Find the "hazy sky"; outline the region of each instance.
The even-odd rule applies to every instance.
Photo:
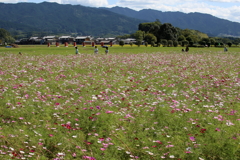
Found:
[[[74,5],[79,4],[84,6],[97,7],[111,7],[115,6],[126,7],[136,10],[147,9],[153,9],[161,11],[178,11],[186,13],[193,12],[207,13],[217,17],[240,23],[240,0],[46,0],[44,1],[52,2],[56,2],[60,4],[70,4]],[[0,2],[9,3],[27,2],[31,2],[38,3],[43,2],[43,0],[0,0]]]

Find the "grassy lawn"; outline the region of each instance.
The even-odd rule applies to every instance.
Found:
[[[65,47],[62,45],[59,47],[55,47],[53,44],[51,47],[47,47],[47,45],[20,45],[19,48],[8,48],[0,47],[0,52],[5,52],[18,53],[20,52],[25,53],[29,53],[34,55],[37,54],[61,54],[66,55],[75,53],[75,48],[71,45],[68,46],[70,47]],[[122,47],[118,45],[114,45],[113,47],[109,47],[110,53],[109,51],[110,54],[121,53],[130,53],[134,54],[141,53],[146,53],[167,52],[171,52],[180,53],[182,49],[185,49],[185,47],[152,47],[148,46],[148,47],[143,46],[137,47],[139,46],[134,45],[131,47],[130,45],[126,45]],[[209,51],[216,52],[223,52],[223,48],[213,47],[207,48],[191,48],[190,46],[190,51],[191,53],[198,52],[198,53],[203,52],[211,52]],[[88,46],[85,47],[79,46],[78,47],[80,53],[89,54],[93,54],[94,52],[94,47]],[[236,52],[240,51],[240,47],[231,47],[233,48],[228,48],[230,53],[231,52]],[[98,46],[99,50],[99,54],[103,54],[105,53],[105,49],[100,46]]]

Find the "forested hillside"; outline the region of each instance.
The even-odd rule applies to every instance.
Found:
[[[8,4],[0,3],[0,15],[1,19],[0,28],[4,28],[12,32],[27,32],[35,30],[35,31],[49,33],[47,34],[56,33],[77,33],[81,35],[93,35],[98,36],[111,35],[115,35],[128,34],[136,31],[139,23],[144,22],[143,20],[139,20],[121,15],[102,9],[96,8],[86,7],[79,5],[62,5],[55,3],[44,2],[39,4],[33,3],[28,3]]]

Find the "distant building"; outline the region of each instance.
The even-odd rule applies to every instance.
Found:
[[[93,38],[94,37],[88,36],[79,36],[75,38],[76,43],[78,44],[82,44],[83,42],[88,43],[90,43],[94,41]]]
[[[46,43],[55,44],[58,40],[59,39],[55,36],[46,36],[42,38],[45,44]]]
[[[95,39],[91,36],[77,36],[76,38],[69,36],[63,36],[59,37],[53,36],[45,36],[41,38],[40,37],[36,37],[24,38],[16,41],[15,43],[18,44],[46,44],[50,43],[51,45],[55,45],[57,41],[58,42],[61,44],[64,44],[66,41],[68,44],[72,44],[75,42],[78,44],[83,44],[84,41],[85,45],[92,45],[93,42],[99,45],[103,43],[104,45],[117,44],[117,42],[116,38],[97,38]],[[124,43],[129,43],[129,41],[132,41],[136,39],[126,39],[126,42]]]
[[[96,44],[100,44],[103,43],[105,45],[109,45],[112,41],[112,44],[116,44],[116,38],[103,38],[99,37],[101,38],[96,38],[95,41]]]
[[[28,44],[43,44],[43,42],[44,42],[42,38],[36,37],[30,37],[28,40]]]
[[[75,40],[75,38],[70,36],[63,36],[59,37],[59,42],[63,44],[66,42],[70,44],[72,44]]]
[[[132,43],[136,43],[136,39],[132,38],[128,38],[126,39],[122,39],[121,42],[122,40],[125,44],[129,44],[131,42]]]

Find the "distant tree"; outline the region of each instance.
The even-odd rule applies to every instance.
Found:
[[[232,43],[230,42],[226,44],[230,47],[232,46]]]
[[[190,43],[186,40],[184,41],[182,41],[182,46],[186,46]]]
[[[214,38],[209,38],[209,40],[210,46],[215,44],[215,42],[216,42]]]
[[[183,30],[182,30],[181,34],[185,37],[190,37],[188,36],[192,35],[192,33],[190,29],[185,29]]]
[[[208,38],[208,35],[203,33],[196,30],[184,29],[185,30],[178,29],[179,34],[178,41],[181,41],[188,40],[189,42],[192,41],[195,43],[199,41],[203,38]],[[183,39],[182,36],[186,38],[187,39]]]
[[[161,25],[160,29],[158,33],[158,37],[156,37],[160,39],[173,40],[173,41],[177,40],[178,34],[177,29],[169,23],[164,23],[166,24]]]
[[[137,42],[139,41],[142,42],[144,37],[144,32],[139,30],[137,31],[133,34],[133,35]]]
[[[183,41],[187,39],[182,35],[181,34],[178,38],[178,41]]]
[[[153,33],[151,34],[157,35],[157,34],[159,30],[161,25],[162,25],[160,21],[158,20],[157,20],[154,22],[143,23],[139,24],[139,25],[138,29],[145,32],[146,33]]]
[[[236,38],[233,40],[233,44],[237,46],[238,45],[240,44],[240,38]]]
[[[215,38],[209,38],[210,43],[213,44],[216,42]]]
[[[168,47],[172,47],[173,45],[173,41],[172,40],[168,40]]]
[[[142,43],[143,42],[138,40],[136,43],[136,44],[139,48],[140,46]]]
[[[133,43],[131,42],[129,44],[132,48]]]
[[[173,46],[176,47],[178,46],[178,41],[173,41]]]
[[[153,22],[149,22],[147,23],[140,23],[138,27],[138,31],[139,30],[146,32],[146,33],[149,32],[150,28],[151,29]]]
[[[225,44],[230,43],[232,41],[230,39],[226,38],[222,38],[222,42]]]
[[[166,39],[161,39],[161,43],[162,43],[164,47],[168,45],[166,44],[168,44]]]
[[[198,35],[192,35],[190,36],[191,40],[192,41],[194,42],[192,43],[197,43],[199,39]]]
[[[208,38],[203,38],[200,40],[205,42],[205,44],[206,44],[210,42],[210,39]]]
[[[194,42],[193,41],[189,41],[189,45],[192,46],[193,46]]]
[[[190,41],[194,41],[193,40],[191,36],[187,36],[189,37],[186,37],[186,40],[190,42]]]
[[[0,28],[0,39],[2,42],[2,43],[6,42],[7,43],[14,43],[15,41],[15,40],[7,30]]]
[[[145,46],[148,47],[148,42],[145,42]]]
[[[182,41],[178,41],[178,43],[181,47],[182,45]]]
[[[221,42],[215,42],[215,47],[219,47],[224,43]]]
[[[155,37],[154,34],[150,33],[146,33],[148,34],[145,34],[144,40],[150,44],[152,41],[155,42],[157,41],[156,35]]]
[[[151,47],[154,47],[155,46],[155,42],[153,40],[151,43]]]
[[[198,42],[200,43],[198,44],[205,46],[206,45],[206,41],[202,40]]]
[[[120,41],[119,44],[119,45],[123,47],[124,45],[124,41]]]

